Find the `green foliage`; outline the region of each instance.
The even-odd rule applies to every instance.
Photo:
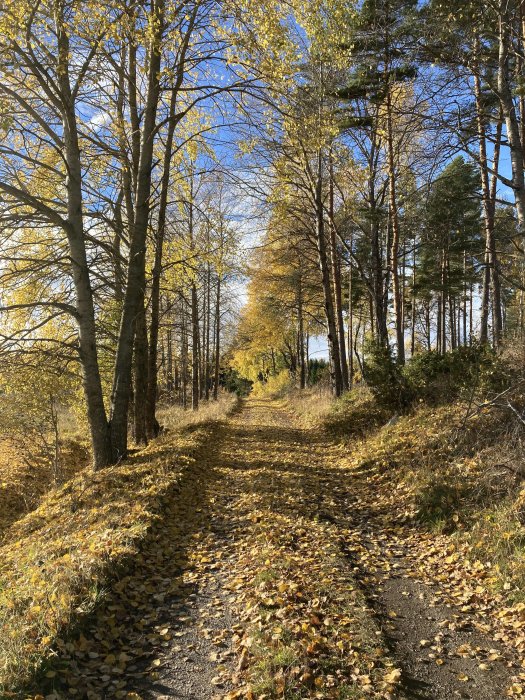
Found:
[[[484,249],[480,238],[481,224],[481,215],[479,199],[479,175],[474,165],[465,161],[462,157],[457,157],[445,168],[433,183],[428,200],[422,213],[424,224],[423,244],[418,267],[418,293],[433,292],[439,294],[463,293],[465,284],[475,280],[475,270],[465,268],[465,255],[469,259],[483,254]]]
[[[418,401],[436,405],[450,401],[474,392],[485,396],[502,390],[509,380],[509,372],[504,363],[490,347],[478,344],[459,348],[443,354],[432,351],[415,354],[403,368],[396,363],[390,350],[371,343],[368,348],[365,364],[365,378],[379,404],[387,408],[404,411]]]
[[[329,366],[325,359],[310,359],[308,363],[308,383],[311,385],[315,385],[322,381],[328,376],[329,370]]]
[[[440,529],[453,529],[454,522],[453,517],[456,512],[461,509],[461,501],[464,494],[461,484],[457,482],[450,482],[445,479],[430,482],[415,495],[415,505],[417,509],[418,517],[421,521]]]
[[[252,381],[243,377],[236,369],[230,368],[226,372],[221,378],[221,385],[229,392],[237,394],[237,396],[247,396],[250,392],[253,385]]]
[[[388,410],[376,400],[369,388],[361,382],[350,391],[345,393],[331,404],[320,422],[324,429],[332,435],[339,437],[357,436],[361,437],[366,436],[385,423],[390,414]]]
[[[431,403],[439,403],[457,398],[471,391],[486,394],[503,389],[507,375],[504,365],[492,349],[484,345],[474,345],[459,348],[441,355],[434,351],[416,354],[402,371],[416,399]]]
[[[365,351],[364,377],[376,399],[381,406],[395,410],[403,411],[410,405],[413,399],[411,389],[403,374],[402,368],[394,359],[391,348],[382,345],[374,341],[369,341]]]

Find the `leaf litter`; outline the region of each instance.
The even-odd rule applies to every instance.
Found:
[[[494,592],[490,567],[473,558],[469,545],[418,527],[410,488],[377,463],[364,470],[355,453],[323,434],[302,428],[283,402],[250,399],[200,454],[185,487],[173,493],[134,564],[114,585],[80,636],[55,646],[57,656],[47,672],[47,688],[34,697],[140,698],[185,697],[261,700],[276,698],[432,698],[459,697],[476,699],[523,696],[525,673],[520,665],[525,642],[525,607],[505,605],[505,597]]]

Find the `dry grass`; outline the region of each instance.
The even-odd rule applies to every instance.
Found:
[[[333,435],[342,437],[368,435],[370,431],[386,422],[390,416],[386,411],[377,405],[372,394],[366,385],[362,384],[357,386],[337,400],[334,399],[329,387],[322,385],[316,386],[304,391],[292,391],[288,397],[288,405],[304,427],[325,429]]]
[[[193,411],[189,408],[185,410],[180,406],[163,406],[158,412],[158,418],[160,423],[167,432],[174,432],[180,430],[189,426],[204,422],[220,420],[232,410],[237,402],[237,398],[235,394],[225,392],[221,392],[217,401],[201,402],[198,411]]]
[[[302,391],[296,390],[290,392],[287,398],[289,407],[299,419],[301,424],[305,427],[316,427],[324,422],[334,409],[334,403],[333,396],[328,386],[319,385]]]
[[[10,525],[24,514],[34,509],[50,488],[69,479],[89,463],[89,454],[86,444],[77,439],[67,438],[61,442],[60,450],[61,456],[58,474],[54,474],[54,467],[44,457],[26,454],[19,444],[9,439],[0,439],[0,542],[5,531]]]
[[[121,465],[95,472],[86,469],[60,487],[50,490],[37,508],[7,529],[0,552],[0,695],[7,698],[34,674],[58,637],[64,636],[72,625],[95,606],[108,580],[139,550],[144,537],[160,515],[166,498],[183,474],[193,467],[198,449],[207,444],[214,428],[210,415],[219,418],[231,407],[233,402],[225,399],[217,406],[205,409],[187,420],[183,429],[173,430]]]
[[[380,475],[399,495],[399,507],[409,513],[425,528],[449,535],[470,545],[476,557],[492,564],[494,585],[507,591],[512,600],[523,600],[525,591],[525,491],[523,480],[525,473],[525,428],[502,406],[490,407],[477,411],[463,401],[434,408],[422,405],[410,415],[398,417],[389,425],[373,405],[373,399],[363,394],[357,398],[351,395],[334,403],[330,412],[322,402],[322,409],[310,409],[312,396],[298,402],[292,397],[292,406],[307,407],[306,414],[315,418],[317,411],[323,418],[322,423],[327,429],[337,433],[348,445],[348,460],[361,470]],[[524,404],[524,397],[515,394],[512,399],[518,406]],[[360,439],[355,441],[356,425]]]

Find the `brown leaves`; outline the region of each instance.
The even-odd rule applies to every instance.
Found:
[[[188,520],[187,503],[174,501],[171,491],[185,472],[189,490],[194,491],[194,483],[200,467],[196,462],[197,448],[208,443],[211,429],[202,427],[185,436],[170,434],[170,453],[166,458],[165,445],[159,441],[143,452],[115,468],[108,468],[95,474],[86,471],[47,497],[38,508],[13,526],[0,551],[0,617],[2,621],[0,652],[3,662],[0,677],[1,687],[15,687],[28,676],[38,659],[48,654],[53,644],[55,656],[67,662],[59,668],[47,671],[41,686],[61,684],[80,693],[80,688],[70,667],[81,664],[100,684],[125,698],[121,678],[148,650],[136,647],[112,648],[113,640],[122,639],[127,606],[140,611],[151,593],[154,605],[162,605],[162,600],[173,588],[170,577],[160,581],[153,578],[148,592],[144,582],[123,575],[116,583],[112,592],[114,602],[104,609],[103,634],[97,641],[81,635],[74,641],[65,642],[60,635],[73,619],[90,611],[96,604],[109,574],[127,557],[134,556],[134,567],[151,564],[153,571],[160,563],[157,552],[139,551],[148,531],[165,509],[178,510],[180,520]],[[150,647],[169,643],[172,630],[164,628],[152,629],[149,614],[144,611],[143,622],[137,621],[137,627],[147,631],[146,640]],[[180,544],[172,533],[175,546],[170,558],[170,576],[174,573]]]
[[[236,539],[236,552],[227,586],[234,594],[234,605],[243,623],[244,632],[235,639],[239,655],[235,682],[243,689],[240,697],[279,698],[289,693],[315,698],[337,698],[344,687],[348,692],[376,693],[375,697],[390,697],[391,689],[398,683],[398,672],[390,666],[373,621],[365,612],[366,606],[357,586],[353,583],[351,569],[341,550],[338,527],[318,518],[318,496],[328,499],[341,485],[338,477],[326,484],[326,448],[320,444],[318,451],[296,434],[291,444],[287,442],[286,431],[281,429],[289,420],[277,405],[261,401],[265,407],[265,420],[271,420],[276,426],[261,436],[255,429],[245,454],[245,471],[231,470],[223,487],[234,499],[240,512],[249,504]],[[243,427],[257,419],[252,402],[242,417]],[[327,511],[335,512],[337,504],[332,498],[325,506]],[[249,469],[251,461],[263,465],[254,470]],[[272,442],[271,454],[265,440]],[[305,468],[315,462],[318,466]],[[236,697],[233,692],[225,698]]]

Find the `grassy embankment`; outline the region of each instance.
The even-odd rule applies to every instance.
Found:
[[[489,564],[490,582],[495,589],[504,591],[511,602],[525,599],[525,489],[522,484],[525,473],[525,452],[522,444],[524,427],[504,402],[484,404],[481,398],[477,404],[461,399],[433,407],[422,403],[412,410],[391,420],[393,413],[380,407],[370,392],[362,386],[335,403],[326,393],[313,390],[303,395],[292,393],[288,402],[304,425],[320,427],[348,446],[347,464],[369,472],[372,478],[381,475],[380,484],[396,489],[399,500],[398,507],[424,531],[445,535],[453,543],[465,546],[472,557]],[[518,388],[513,397],[507,396],[505,402],[518,406],[523,399]]]
[[[8,698],[11,689],[20,687],[34,675],[56,644],[63,644],[68,632],[96,607],[110,578],[125,568],[127,561],[138,551],[147,534],[158,518],[165,500],[182,476],[194,468],[199,450],[206,444],[217,420],[231,411],[236,400],[226,396],[217,404],[211,404],[196,414],[173,409],[161,417],[168,430],[166,434],[122,464],[93,473],[87,466],[61,485],[44,484],[50,488],[43,496],[41,483],[40,504],[5,528],[0,553],[0,693]]]

